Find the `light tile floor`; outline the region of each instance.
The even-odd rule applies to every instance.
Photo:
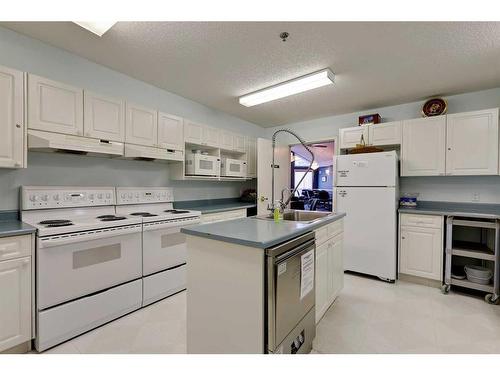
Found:
[[[500,353],[500,306],[487,305],[482,299],[452,292],[448,295],[442,295],[439,289],[400,281],[395,284],[388,284],[375,279],[346,274],[344,290],[319,323],[313,353]],[[53,348],[45,353],[186,353],[186,292],[182,292]]]

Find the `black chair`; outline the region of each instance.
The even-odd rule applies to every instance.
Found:
[[[318,193],[319,206],[324,209],[330,211],[331,211],[332,207],[332,202],[331,197],[329,192],[325,190],[319,190]]]

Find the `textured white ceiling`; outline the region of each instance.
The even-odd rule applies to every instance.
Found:
[[[297,22],[293,23],[273,22],[118,22],[102,39],[69,22],[2,22],[3,26],[28,35],[169,91],[266,127],[418,100],[431,96],[452,94],[500,86],[500,23],[409,23]],[[336,73],[336,84],[272,102],[249,108],[238,105],[238,96],[327,67]],[[281,31],[288,31],[290,35],[288,42],[282,42],[278,36]]]

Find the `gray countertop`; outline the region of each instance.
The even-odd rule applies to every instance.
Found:
[[[309,224],[290,221],[281,221],[277,223],[272,220],[259,219],[252,217],[221,222],[197,225],[192,226],[180,229],[183,233],[191,235],[204,237],[221,241],[235,243],[241,245],[263,249],[271,247],[330,223],[345,217],[345,213],[336,213]]]
[[[36,228],[24,223],[18,219],[18,211],[0,211],[0,237],[7,237],[34,233],[36,230]]]
[[[419,201],[417,208],[407,208],[403,207],[399,208],[399,213],[409,213],[433,215],[460,216],[494,219],[500,219],[500,204],[482,204],[470,203],[448,202],[426,201]]]
[[[187,209],[199,211],[203,214],[221,212],[239,209],[243,209],[256,207],[256,203],[252,203],[242,202],[235,198],[225,198],[223,199],[209,199],[205,200],[183,201],[175,202],[174,205],[175,208],[183,209]]]

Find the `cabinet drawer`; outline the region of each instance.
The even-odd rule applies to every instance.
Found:
[[[27,256],[31,256],[31,235],[24,235],[22,236],[17,236],[0,238],[0,261],[22,257]]]
[[[333,223],[329,224],[326,228],[327,228],[328,238],[331,238],[343,232],[343,219],[339,220],[338,220]]]
[[[315,230],[315,237],[316,245],[317,247],[321,245],[328,240],[328,230],[327,226],[324,226],[320,228]]]
[[[443,224],[443,217],[439,215],[429,215],[407,214],[401,214],[401,226],[412,226],[432,228],[442,228]]]

